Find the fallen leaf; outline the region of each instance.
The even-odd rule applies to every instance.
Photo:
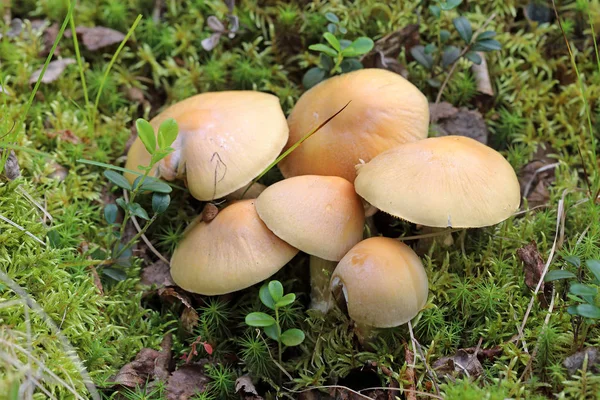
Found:
[[[263,400],[262,396],[259,396],[253,383],[251,379],[248,375],[243,375],[238,378],[235,383],[235,391],[240,395],[243,400]]]
[[[402,49],[408,49],[420,43],[418,24],[412,24],[389,34],[376,41],[373,49],[361,58],[361,62],[365,68],[377,68],[386,69],[397,73],[406,78],[408,77],[408,71],[405,66],[400,63],[398,59]]]
[[[565,359],[563,363],[564,367],[568,370],[569,375],[574,375],[577,371],[582,369],[586,357],[587,355],[587,370],[592,372],[596,374],[600,372],[599,363],[600,365],[600,355],[597,348],[593,347],[587,347],[582,350],[573,354]]]
[[[112,29],[100,26],[92,27],[80,27],[82,26],[76,28],[77,35],[81,35],[81,39],[83,44],[88,50],[93,51],[119,43],[123,41],[126,36],[122,33]],[[71,32],[66,30],[65,35],[67,37],[71,37]]]
[[[7,179],[12,180],[16,179],[21,176],[20,168],[17,157],[13,150],[10,150],[8,157],[4,166],[3,173]],[[2,158],[4,150],[0,150],[0,159]]]
[[[178,299],[182,304],[189,308],[192,308],[189,297],[186,295],[178,292],[175,288],[171,287],[167,287],[163,288],[159,288],[158,291],[159,296],[163,299],[172,302],[174,298]]]
[[[142,270],[141,277],[141,283],[148,286],[152,286],[155,285],[159,287],[176,286],[176,284],[174,283],[170,274],[170,268],[168,264],[161,260],[159,260],[146,267]]]
[[[476,83],[478,93],[487,96],[492,97],[494,96],[494,92],[491,81],[487,64],[486,58],[484,52],[477,52],[481,59],[481,63],[477,64],[473,63],[471,67]]]
[[[164,337],[160,345],[161,349],[157,358],[156,359],[153,373],[155,378],[161,381],[165,382],[168,380],[170,372],[169,366],[171,362],[172,354],[172,347],[173,343],[172,334],[168,332]]]
[[[57,138],[58,138],[63,141],[65,141],[74,144],[79,144],[81,141],[79,137],[74,134],[71,130],[67,129],[64,129],[66,130],[62,130],[53,132],[47,132],[47,136],[52,139]]]
[[[204,374],[202,366],[197,364],[192,364],[182,366],[172,373],[168,380],[166,388],[167,398],[169,400],[186,400],[197,394],[203,393],[210,379]]]
[[[437,132],[437,136],[457,135],[471,138],[487,145],[489,132],[484,119],[480,112],[468,109],[463,107],[459,109],[446,102],[442,102],[437,104],[430,103],[430,118],[433,125],[433,130]]]
[[[51,171],[47,176],[48,178],[57,180],[60,182],[64,181],[68,175],[68,169],[54,161],[48,165],[48,166]]]
[[[549,201],[550,196],[548,188],[555,180],[555,169],[558,164],[557,160],[550,156],[556,151],[548,145],[545,144],[540,146],[530,162],[522,168],[518,175],[519,180],[521,187],[521,195],[527,199],[530,208],[545,204]]]
[[[183,311],[180,318],[181,323],[184,330],[189,333],[193,332],[194,328],[198,325],[199,319],[198,313],[192,308],[188,308],[186,307]]]
[[[46,84],[54,81],[58,79],[68,65],[73,64],[77,61],[72,58],[63,58],[63,59],[51,61],[48,65],[48,67],[44,75],[41,80],[41,82]],[[41,74],[43,67],[41,67],[34,72],[30,78],[29,83],[32,84],[36,83],[38,79]]]
[[[476,354],[467,352],[463,349],[459,349],[454,355],[441,358],[435,361],[432,365],[439,375],[444,376],[452,380],[460,376],[467,375],[465,376],[475,378],[479,376],[483,373],[483,368]]]
[[[116,384],[128,387],[134,387],[143,385],[148,381],[152,380],[156,361],[159,356],[160,352],[156,350],[147,348],[142,348],[134,360],[122,367],[116,376],[113,380]]]
[[[536,243],[533,241],[524,247],[517,249],[517,254],[524,264],[525,280],[526,285],[532,290],[535,290],[544,270],[545,263],[538,250]],[[543,280],[540,289],[542,292],[544,289],[544,283]]]
[[[58,23],[54,23],[46,29],[45,29],[43,37],[43,45],[40,51],[40,56],[44,57],[48,55],[55,42],[59,32],[59,27]],[[60,52],[60,44],[56,49],[54,54],[59,56]]]

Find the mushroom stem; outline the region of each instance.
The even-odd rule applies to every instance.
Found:
[[[370,345],[377,336],[377,329],[371,326],[355,322],[354,331],[356,335],[359,342],[364,349],[370,349],[371,347]]]
[[[337,261],[330,261],[311,255],[310,260],[311,297],[311,303],[310,308],[319,310],[324,313],[328,312],[332,306],[333,303],[330,289],[330,282],[331,276],[337,264]]]

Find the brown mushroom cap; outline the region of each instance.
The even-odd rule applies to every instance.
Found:
[[[446,136],[435,138],[430,138],[396,147],[381,154],[360,168],[355,183],[357,193],[375,207],[394,216],[414,223],[432,227],[459,227],[464,228],[494,225],[508,218],[518,209],[520,202],[520,186],[513,168],[503,156],[494,150],[470,138],[459,136]]]
[[[351,183],[341,177],[305,175],[279,181],[264,190],[256,199],[256,208],[260,217],[270,229],[280,238],[308,254],[327,260],[339,261],[348,250],[362,239],[364,222],[364,211],[363,206]]]
[[[416,316],[426,303],[428,294],[428,279],[422,263],[418,256],[406,245],[396,240],[383,237],[372,237],[357,244],[344,256],[337,266],[332,276],[331,283],[332,290],[342,284],[350,317],[359,324],[379,328],[384,328],[398,326],[406,323]]]
[[[187,231],[173,254],[171,261],[171,274],[174,282],[185,290],[205,295],[218,295],[232,292],[246,288],[271,276],[279,270],[297,254],[298,250],[294,248],[274,235],[259,218],[254,205],[255,200],[244,200],[232,204],[219,212],[214,220],[208,223],[199,221]]]
[[[246,185],[263,171],[280,153],[288,138],[288,127],[277,97],[270,94],[251,91],[225,91],[196,95],[171,106],[153,119],[151,123],[156,132],[162,122],[171,117],[177,121],[179,128],[178,138],[172,146],[176,150],[159,163],[158,174],[168,180],[185,177],[191,194],[196,198],[202,200],[211,200],[222,197]],[[126,168],[137,171],[140,164],[147,165],[151,158],[138,137],[130,148]],[[127,178],[133,181],[136,177],[129,174]]]
[[[361,159],[367,162],[380,153],[397,145],[418,140],[427,137],[429,121],[429,108],[427,99],[415,86],[398,74],[381,69],[364,69],[330,78],[302,94],[287,120],[290,129],[287,149],[351,101],[347,108],[296,149],[278,164],[285,178],[301,175],[333,175],[342,177],[353,183],[356,176],[355,166]]]

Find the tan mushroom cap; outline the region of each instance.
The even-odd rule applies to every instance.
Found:
[[[362,239],[365,218],[363,206],[351,183],[341,177],[305,175],[279,181],[264,190],[256,200],[256,208],[260,217],[271,231],[288,243],[309,254],[326,260],[339,261],[346,252]]]
[[[288,118],[290,134],[286,149],[292,145],[351,101],[347,108],[311,137],[304,142],[278,165],[285,177],[304,175],[333,175],[342,177],[353,183],[356,176],[355,166],[361,159],[367,162],[380,153],[397,145],[422,139],[427,137],[429,121],[429,107],[427,99],[415,86],[398,74],[381,69],[363,69],[331,78],[315,86],[301,96]]]
[[[173,254],[171,261],[171,276],[176,284],[188,291],[205,295],[220,295],[244,289],[271,276],[285,266],[299,251],[274,235],[259,218],[255,209],[254,200],[244,200],[235,203],[220,211],[214,220],[208,223],[198,222],[186,233]]]
[[[340,261],[332,276],[331,285],[332,290],[342,284],[347,303],[349,316],[359,324],[379,328],[395,327],[406,323],[416,316],[426,303],[428,294],[428,279],[422,263],[417,254],[406,245],[396,240],[383,237],[372,237],[357,244]]]
[[[223,91],[196,95],[171,106],[153,119],[151,124],[157,132],[160,123],[169,118],[175,118],[179,127],[179,135],[173,146],[176,150],[160,162],[158,170],[160,176],[168,180],[185,177],[190,191],[195,198],[208,201],[225,196],[248,184],[276,159],[288,139],[288,127],[277,97],[273,95],[254,91]],[[150,157],[138,137],[130,148],[126,168],[136,170],[139,164],[147,165]],[[127,178],[132,181],[136,178],[130,174]]]
[[[359,169],[355,185],[357,193],[374,206],[383,211],[416,224],[439,228],[452,227],[468,228],[494,225],[508,218],[518,209],[520,202],[520,186],[513,168],[503,156],[491,148],[469,138],[460,136],[447,136],[427,139],[399,146],[381,154]]]

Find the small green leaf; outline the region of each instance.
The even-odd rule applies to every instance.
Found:
[[[167,194],[158,193],[154,193],[152,199],[152,208],[154,212],[159,214],[164,212],[168,209],[170,202],[170,196]]]
[[[289,293],[281,298],[278,302],[277,300],[276,306],[279,307],[277,308],[284,307],[291,304],[295,301],[296,297],[297,296],[293,293]]]
[[[437,48],[435,44],[431,43],[430,43],[426,45],[424,49],[425,54],[430,54],[434,53]]]
[[[337,26],[335,24],[331,23],[330,22],[327,26],[327,29],[329,33],[335,34],[337,31]]]
[[[340,65],[342,72],[345,73],[351,72],[353,71],[362,69],[363,67],[362,63],[357,59],[355,58],[345,58]]]
[[[278,281],[277,280],[273,280],[268,283],[268,289],[271,296],[275,302],[276,303],[281,300],[282,296],[283,298],[284,290],[282,284]]]
[[[472,62],[477,65],[479,65],[482,63],[482,59],[480,55],[477,53],[473,51],[470,51],[465,54],[465,57]]]
[[[310,89],[322,81],[323,81],[326,75],[326,71],[318,67],[313,67],[306,72],[302,80],[302,84],[306,89]]]
[[[458,47],[454,46],[447,46],[444,51],[442,57],[442,63],[443,67],[446,67],[452,64],[459,58],[461,51]]]
[[[248,314],[245,319],[245,323],[250,326],[257,327],[266,327],[274,325],[276,323],[275,319],[271,316],[267,314],[260,312],[253,312]]]
[[[347,29],[343,26],[338,26],[338,29],[341,34],[345,34],[347,33]]]
[[[107,223],[110,224],[114,224],[116,221],[118,210],[116,204],[110,203],[105,206],[104,211],[104,217]]]
[[[600,308],[596,307],[595,305],[589,304],[580,304],[576,306],[575,305],[575,310],[574,310],[576,314],[586,318],[599,319],[600,319]],[[282,338],[283,340],[283,336],[282,334]]]
[[[453,18],[453,23],[456,29],[460,36],[465,42],[468,45],[471,41],[473,33],[471,25],[467,18],[463,17],[459,17],[454,19]]]
[[[577,308],[577,306],[576,305],[572,305],[567,308],[567,312],[572,315],[578,315]]]
[[[433,65],[433,58],[429,55],[424,52],[424,46],[420,45],[418,45],[411,48],[410,51],[411,54],[416,61],[427,69],[431,69]]]
[[[154,130],[148,121],[141,118],[136,120],[136,127],[138,134],[138,136],[144,145],[149,154],[153,154],[156,150],[156,139],[155,135]]]
[[[440,30],[440,39],[442,43],[446,42],[450,37],[450,32],[447,30],[444,29]]]
[[[321,69],[327,71],[331,70],[334,66],[334,62],[333,62],[332,58],[323,53],[321,53],[319,58],[319,62]]]
[[[277,325],[275,324],[272,325],[267,327],[264,327],[264,331],[267,336],[272,339],[276,341],[279,341],[279,337]]]
[[[501,45],[497,40],[491,39],[484,39],[486,40],[479,41],[475,43],[472,47],[473,52],[474,51],[480,51],[487,52],[501,50]]]
[[[567,256],[562,258],[568,263],[578,268],[580,267],[581,263],[581,261],[579,257],[573,256]]]
[[[485,31],[477,36],[476,39],[478,41],[487,39],[491,39],[495,37],[496,36],[496,32],[492,31]]]
[[[167,157],[170,153],[174,151],[174,149],[169,147],[169,148],[157,150],[152,156],[151,159],[151,164],[154,165],[164,158]]]
[[[138,217],[143,219],[148,220],[150,219],[147,212],[146,211],[140,204],[136,203],[130,203],[128,206],[130,213]]]
[[[352,44],[352,41],[345,39],[340,39],[340,43],[341,47],[342,50],[346,48]]]
[[[441,10],[440,7],[434,5],[430,5],[429,8],[430,12],[437,18],[440,18],[441,14]]]
[[[268,284],[266,283],[261,286],[261,287],[259,291],[259,297],[262,303],[267,307],[273,310],[275,310],[275,302],[269,292]]]
[[[281,334],[281,342],[288,347],[300,345],[304,341],[305,337],[304,332],[298,329],[294,328],[293,329],[289,329],[285,331]]]
[[[600,261],[598,260],[587,260],[586,262],[586,266],[595,277],[597,281],[600,281]]]
[[[589,303],[593,303],[595,297],[597,293],[597,289],[593,287],[584,284],[576,283],[572,283],[569,288],[569,292],[574,295],[582,298]]]
[[[325,18],[330,22],[336,24],[340,22],[339,18],[333,13],[332,12],[328,12],[326,13],[325,14]]]
[[[441,82],[438,80],[433,78],[429,78],[428,80],[427,78],[427,83],[431,86],[435,88],[437,88],[441,87]]]
[[[101,269],[102,274],[107,276],[116,281],[122,281],[126,279],[127,278],[127,274],[123,271],[118,269],[110,268],[102,268],[102,271]]]
[[[178,125],[174,118],[169,118],[163,121],[159,127],[158,136],[158,144],[161,149],[165,149],[171,146],[176,139],[178,134]]]
[[[462,2],[462,0],[446,0],[444,3],[444,1],[440,3],[440,8],[445,11],[449,11],[454,9],[459,6]]]
[[[123,210],[127,210],[128,209],[126,201],[122,198],[117,198],[115,201],[117,205],[119,205]]]
[[[545,282],[549,282],[558,280],[567,279],[571,279],[576,277],[576,275],[568,271],[564,270],[550,270],[546,275],[544,279]]]
[[[172,192],[172,188],[167,184],[163,182],[156,178],[150,177],[146,177],[141,187],[142,190],[147,191],[159,193],[167,194]]]
[[[56,229],[55,229],[48,231],[47,236],[48,240],[49,238],[49,243],[52,248],[58,248],[62,245],[61,237],[59,233]]]
[[[373,40],[367,37],[360,37],[355,40],[347,47],[343,49],[341,53],[345,57],[356,57],[367,53],[373,49],[374,45]]]
[[[332,57],[337,57],[338,52],[334,49],[324,44],[314,44],[309,46],[309,49],[315,51],[321,52],[326,54]]]
[[[323,36],[325,39],[331,46],[333,48],[338,52],[341,50],[340,44],[338,40],[332,33],[328,32],[327,32],[323,34]]]
[[[104,172],[104,176],[111,182],[117,186],[123,189],[127,190],[131,190],[133,188],[132,187],[128,180],[122,175],[112,170],[107,170],[105,171]]]

